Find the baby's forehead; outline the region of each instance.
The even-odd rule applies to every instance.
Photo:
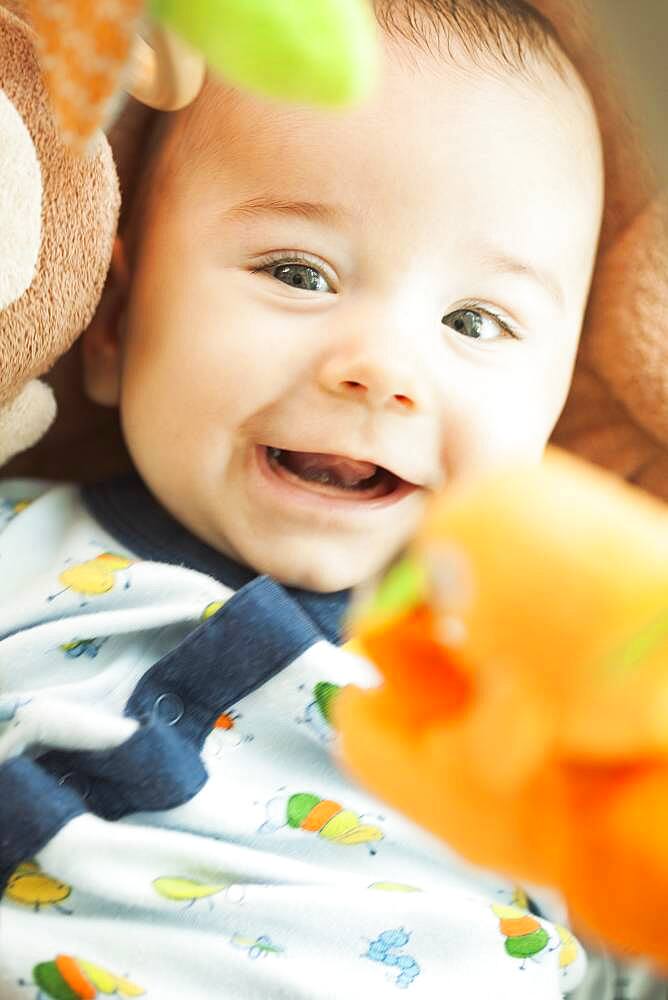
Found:
[[[405,185],[439,184],[441,175],[462,186],[482,184],[480,198],[489,199],[489,160],[499,160],[499,172],[491,179],[502,198],[506,164],[515,160],[517,178],[526,173],[531,192],[539,198],[545,189],[569,175],[573,200],[589,198],[595,212],[600,198],[601,151],[597,123],[589,98],[575,74],[559,76],[549,64],[530,65],[531,76],[508,67],[435,57],[387,42],[384,74],[377,92],[359,107],[338,111],[276,103],[239,91],[217,80],[209,80],[196,104],[180,116],[174,162],[179,172],[189,176],[193,185],[213,179],[219,185],[238,180],[246,189],[287,188],[287,197],[296,198],[301,187],[323,198],[365,192],[372,174],[378,176],[378,190],[405,200],[410,194]],[[405,186],[392,192],[392,168],[397,182]]]
[[[414,107],[408,108],[407,91],[420,92],[424,105],[442,105],[444,133],[448,128],[447,116],[465,114],[468,106],[474,103],[484,84],[495,83],[501,88],[510,86],[530,97],[534,104],[543,102],[545,112],[553,115],[556,128],[585,122],[595,145],[597,128],[589,96],[574,69],[564,55],[559,64],[539,52],[526,54],[522,67],[502,63],[493,55],[472,57],[455,39],[447,53],[423,52],[407,41],[384,37],[385,58],[383,78],[370,100],[361,105],[340,111],[276,102],[241,91],[211,76],[194,104],[177,116],[175,130],[179,135],[177,163],[220,163],[235,157],[257,158],[265,145],[281,144],[285,153],[311,130],[315,136],[329,131],[348,134],[346,139],[367,145],[384,130],[392,132],[396,142],[401,142],[396,111],[405,103],[407,113],[414,114]],[[490,123],[499,117],[499,109],[492,96],[486,107]],[[356,119],[365,126],[357,132],[345,128],[346,121],[354,126]],[[439,90],[433,84],[440,77],[444,85]]]

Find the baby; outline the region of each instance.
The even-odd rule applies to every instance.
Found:
[[[339,113],[273,104],[210,82],[194,106],[162,123],[128,227],[118,242],[107,291],[84,343],[86,387],[93,400],[118,409],[138,477],[86,489],[5,483],[0,590],[0,995],[4,998],[148,997],[157,1000],[390,997],[403,988],[416,998],[556,1000],[581,979],[584,955],[573,938],[500,878],[476,870],[348,781],[332,763],[331,702],[341,684],[375,682],[370,666],[338,647],[348,591],[380,572],[412,536],[431,491],[515,456],[539,460],[568,390],[595,255],[603,198],[601,150],[591,102],[550,29],[522,0],[378,0],[383,72],[377,92],[363,107]]]

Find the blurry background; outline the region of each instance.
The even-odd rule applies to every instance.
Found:
[[[588,0],[601,29],[601,38],[617,68],[638,121],[645,132],[664,180],[668,182],[668,0]]]

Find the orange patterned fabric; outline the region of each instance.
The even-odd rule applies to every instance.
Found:
[[[54,112],[62,133],[67,140],[76,145],[86,141],[97,128],[105,124],[115,95],[120,88],[138,18],[144,5],[143,0],[63,0],[56,4],[51,0],[26,0],[29,17],[36,32],[43,70]]]

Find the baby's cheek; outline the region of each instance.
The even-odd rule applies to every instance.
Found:
[[[378,528],[374,535],[372,546],[375,562],[382,566],[395,557],[415,536],[422,522],[428,504],[433,496],[432,491],[426,490],[419,490],[403,501],[401,506],[397,511],[397,517],[386,524],[379,524]]]

